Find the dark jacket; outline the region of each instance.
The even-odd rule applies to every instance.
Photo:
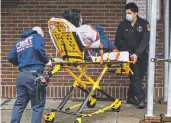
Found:
[[[44,46],[44,40],[41,35],[38,34],[37,31],[31,30],[26,30],[22,35],[20,40],[18,41],[17,42],[9,53],[8,56],[8,61],[15,65],[18,65],[19,69],[25,68],[27,69],[31,69],[43,71],[46,63],[48,63],[49,60],[47,55],[46,54]]]
[[[123,50],[130,52],[132,54],[136,54],[138,56],[142,54],[147,52],[149,44],[150,36],[150,28],[149,23],[145,20],[139,17],[137,17],[137,20],[133,27],[131,24],[132,23],[126,20],[122,21],[119,25],[117,29],[116,35],[115,38],[115,46],[121,51],[125,51]]]

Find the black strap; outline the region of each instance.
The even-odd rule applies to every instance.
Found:
[[[40,75],[35,79],[36,91],[36,98],[37,102],[41,102],[42,101],[42,97],[41,99],[43,92],[44,94],[45,90],[48,85],[49,80],[48,76],[46,77],[41,75],[40,77]],[[45,80],[46,78],[46,82],[42,82],[41,79],[41,77],[44,77]]]
[[[61,41],[63,41],[64,49],[66,55],[64,56],[68,59],[66,60],[69,60],[68,54],[66,48],[66,46],[63,40]]]

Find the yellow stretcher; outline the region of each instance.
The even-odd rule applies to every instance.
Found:
[[[99,61],[89,61],[85,60],[85,54],[86,50],[84,47],[84,43],[79,35],[79,32],[77,32],[74,26],[67,21],[63,19],[59,18],[53,18],[48,21],[49,33],[51,38],[58,53],[62,59],[63,60],[56,60],[54,57],[55,63],[55,65],[51,72],[51,75],[53,75],[61,69],[63,68],[67,72],[73,77],[75,81],[74,81],[72,86],[65,97],[63,99],[59,106],[58,105],[57,109],[53,109],[48,115],[44,115],[43,118],[44,119],[46,123],[53,123],[55,117],[55,113],[58,112],[75,115],[78,117],[74,123],[82,123],[81,118],[84,117],[90,117],[96,114],[102,113],[108,110],[112,109],[116,111],[119,111],[121,106],[121,101],[118,99],[116,99],[106,93],[101,89],[100,85],[100,81],[104,74],[108,71],[109,67],[111,67],[116,70],[115,74],[126,75],[133,74],[133,73],[129,66],[130,66],[131,61],[129,61],[129,55],[128,57],[127,55],[128,59],[127,61],[122,61],[110,60],[110,58],[109,58],[101,64]],[[86,114],[82,112],[86,105],[89,108],[94,108],[96,104],[96,96],[95,91],[98,91],[107,96],[108,98],[109,99],[113,101],[112,104],[111,104],[104,108],[91,113]],[[87,93],[87,95],[82,104],[78,104],[64,109],[65,104],[66,104],[73,91],[76,87],[77,87],[86,93]],[[103,67],[103,68],[100,74],[97,78],[98,79],[93,79],[86,73],[86,69],[90,66],[99,66]],[[71,67],[75,67],[80,73],[81,74],[77,75],[72,71]],[[78,108],[76,112],[71,112],[71,110],[77,108]],[[83,78],[83,77],[87,79],[87,81],[81,79]]]

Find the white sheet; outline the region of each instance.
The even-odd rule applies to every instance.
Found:
[[[119,61],[123,61],[124,62],[129,61],[129,53],[127,51],[123,51],[119,53],[121,54],[120,55],[118,59],[116,60]],[[105,53],[103,56],[103,60],[108,60],[109,57],[109,60],[115,60],[116,58],[117,52],[112,52],[110,53]],[[96,62],[94,61],[99,62],[101,60],[101,56],[95,57],[96,56],[91,56],[93,62]]]
[[[100,39],[98,40],[96,40],[97,32],[94,30],[88,25],[81,25],[81,26],[77,28],[77,32],[80,33],[81,36],[83,40],[87,47],[87,45],[91,43],[93,44],[89,47],[91,48],[99,48],[100,46]]]

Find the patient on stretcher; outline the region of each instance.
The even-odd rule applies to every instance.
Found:
[[[77,32],[79,32],[84,43],[86,48],[97,48],[101,49],[100,52],[89,51],[91,57],[93,61],[97,61],[106,60],[109,58],[107,57],[113,58],[109,60],[117,60],[119,58],[120,54],[119,52],[111,41],[104,35],[103,28],[101,26],[97,25],[94,26],[94,27],[88,24],[83,24],[83,22],[80,11],[76,9],[72,9],[74,10],[65,11],[63,15],[64,19],[65,19],[71,23],[76,27]],[[107,52],[109,52],[108,53],[104,53]],[[110,52],[110,55],[109,53]]]

